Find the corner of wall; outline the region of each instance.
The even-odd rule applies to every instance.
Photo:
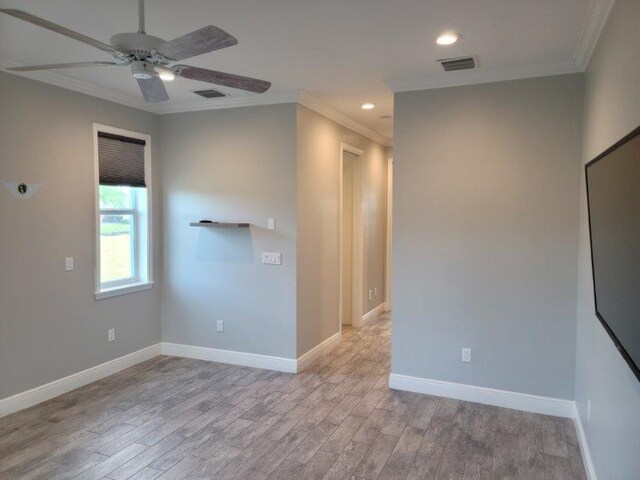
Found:
[[[384,146],[369,138],[304,105],[297,105],[297,168],[298,261],[297,284],[297,349],[299,357],[339,332],[339,240],[340,170],[341,144],[346,143],[364,151],[365,166],[365,201],[372,201],[373,218],[364,228],[384,229],[386,219],[386,159]],[[376,288],[382,303],[384,296],[384,234],[381,241],[365,248],[373,277],[370,288]],[[372,304],[366,311],[378,304]]]

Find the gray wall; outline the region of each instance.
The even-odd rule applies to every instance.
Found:
[[[394,323],[392,341],[392,369],[394,373],[568,399],[573,399],[574,387],[579,169],[583,76],[571,75],[464,87],[401,93],[395,96],[393,263]],[[461,347],[472,348],[472,364],[461,363]]]
[[[365,289],[378,287],[378,297],[365,304],[365,312],[384,299],[384,147],[295,104],[169,115],[161,117],[15,76],[0,73],[0,180],[42,183],[41,191],[31,199],[19,201],[0,188],[0,251],[2,287],[0,291],[0,399],[156,343],[162,341],[295,358],[337,331],[337,297],[337,269],[326,274],[325,263],[305,263],[301,279],[323,278],[319,295],[311,294],[301,310],[297,308],[298,215],[305,219],[307,228],[300,228],[304,258],[314,257],[318,225],[337,233],[337,171],[340,140],[365,150],[365,202],[370,214],[365,220],[367,263]],[[144,132],[152,136],[154,187],[154,270],[157,283],[153,290],[97,301],[93,299],[95,242],[92,122]],[[188,224],[203,218],[251,222],[251,229],[192,229]],[[321,208],[335,207],[320,224],[309,223],[310,201]],[[282,266],[261,265],[262,251],[282,252]],[[337,236],[327,235],[330,263],[337,263]],[[328,295],[328,308],[318,316],[313,310],[316,301]],[[64,272],[65,256],[75,256],[75,271]],[[107,328],[116,327],[116,342],[106,342]],[[316,134],[324,129],[332,133],[326,146]],[[277,218],[277,231],[266,230],[267,217]],[[298,177],[298,166],[310,167],[306,173],[325,177]],[[325,159],[332,165],[325,173],[314,169]],[[311,185],[320,200],[300,193]],[[224,333],[214,331],[217,319],[225,321]],[[298,162],[298,144],[308,156]],[[316,286],[313,281],[301,283],[305,291]],[[299,126],[302,140],[296,141]]]
[[[576,381],[575,397],[587,438],[598,479],[630,480],[640,478],[640,384],[615,347],[594,313],[594,305],[585,188],[583,175],[580,193],[580,253],[579,270]],[[640,64],[638,60],[640,40],[640,3],[635,0],[617,0],[586,73],[583,160],[584,164],[640,125]],[[591,421],[587,417],[587,403],[591,400]]]
[[[160,299],[157,285],[152,290],[98,301],[94,300],[95,231],[94,170],[92,123],[96,122],[150,134],[152,138],[154,193],[154,270],[157,279],[161,276],[159,260],[161,250],[160,159],[158,153],[157,117],[148,113],[4,73],[0,73],[0,181],[21,181],[43,184],[37,194],[29,199],[19,201],[0,184],[0,399],[60,378],[159,342],[160,338]],[[68,255],[75,258],[75,271],[65,272],[65,259]],[[107,343],[107,328],[116,328],[116,342]]]
[[[363,151],[363,166],[364,182],[363,203],[364,253],[363,312],[366,313],[384,301],[384,271],[386,208],[386,164],[385,147],[303,106],[298,106],[298,348],[300,356],[338,331],[339,301],[339,231],[340,143],[344,142]],[[379,294],[369,302],[366,291],[376,288]]]
[[[168,115],[161,118],[161,146],[163,154],[164,227],[164,287],[162,293],[162,341],[293,358],[296,354],[296,104],[287,104]],[[251,222],[251,229],[191,228],[188,223],[202,219]],[[263,251],[282,252],[282,266],[263,265],[260,258]],[[266,226],[268,217],[277,218],[277,231],[267,231]],[[216,320],[224,320],[224,333],[216,332]]]

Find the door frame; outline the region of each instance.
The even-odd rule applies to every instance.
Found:
[[[386,230],[386,243],[385,266],[385,309],[389,311],[392,310],[392,235],[393,213],[393,157],[389,157],[387,164],[387,195]]]
[[[339,294],[339,313],[338,317],[339,331],[342,331],[343,306],[343,297],[342,290],[344,265],[342,252],[343,238],[343,230],[342,226],[343,216],[343,181],[344,153],[348,152],[358,157],[354,162],[353,209],[353,220],[352,285],[352,319],[351,326],[358,328],[362,326],[363,306],[363,295],[364,263],[363,259],[364,245],[363,210],[364,175],[363,160],[364,151],[346,143],[340,143],[339,183],[339,212],[338,219],[339,241],[339,280],[338,284]]]

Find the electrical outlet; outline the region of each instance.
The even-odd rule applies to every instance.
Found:
[[[112,342],[115,341],[115,330],[116,329],[112,328],[108,330],[108,342]]]
[[[224,326],[224,322],[222,320],[218,320],[216,326],[216,330],[219,332],[223,332]]]
[[[72,271],[74,268],[74,261],[73,257],[66,257],[65,260],[65,270],[68,271]]]
[[[368,293],[368,299],[371,300],[373,299],[373,291],[370,289]]]
[[[587,421],[590,422],[591,418],[591,401],[589,398],[587,401]]]
[[[462,362],[469,363],[471,362],[471,349],[469,348],[463,348],[462,351]]]
[[[273,252],[263,252],[262,255],[262,263],[264,264],[275,265],[281,265],[282,261],[282,257],[281,253]]]

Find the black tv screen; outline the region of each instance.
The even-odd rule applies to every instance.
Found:
[[[586,173],[592,261],[596,314],[618,349],[640,381],[640,166],[640,127],[586,165]]]

